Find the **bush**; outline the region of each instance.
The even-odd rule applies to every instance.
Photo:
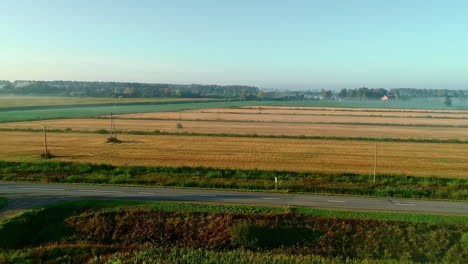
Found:
[[[121,143],[123,142],[115,137],[109,137],[106,142],[107,143]]]
[[[293,224],[292,226],[288,226],[288,222],[276,223],[276,225],[271,222],[266,222],[265,225],[260,225],[256,223],[247,221],[242,221],[233,225],[230,232],[233,245],[249,249],[263,249],[290,246],[300,243],[302,247],[306,246],[308,242],[315,240],[317,236],[315,233],[298,223]]]

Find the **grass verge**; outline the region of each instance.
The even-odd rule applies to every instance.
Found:
[[[7,181],[22,181],[68,183],[109,184],[151,186],[238,190],[259,191],[275,191],[274,177],[279,179],[278,192],[301,193],[313,193],[340,194],[383,197],[447,199],[464,200],[468,199],[468,180],[460,179],[429,177],[415,177],[400,175],[378,175],[378,182],[373,183],[370,175],[342,173],[299,172],[255,170],[223,169],[204,167],[154,167],[132,166],[118,167],[105,164],[75,163],[54,161],[32,162],[14,162],[0,161],[0,180]]]

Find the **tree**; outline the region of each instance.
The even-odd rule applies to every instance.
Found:
[[[331,98],[333,94],[331,90],[326,90],[322,89],[321,96],[325,99],[329,99]]]
[[[342,98],[346,98],[348,94],[348,93],[347,89],[341,89],[339,93],[338,92],[338,97]]]
[[[133,88],[125,88],[124,93],[127,97],[132,97],[135,93],[135,89]]]
[[[452,105],[452,101],[450,97],[448,96],[447,95],[444,101],[444,104],[449,107],[453,106]]]

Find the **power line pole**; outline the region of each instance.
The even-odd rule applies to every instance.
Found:
[[[110,129],[111,133],[110,136],[112,138],[116,138],[115,126],[113,118],[113,115],[111,111],[110,116]]]
[[[44,157],[47,158],[48,158],[49,154],[48,152],[47,141],[47,133],[46,126],[44,125],[42,126],[44,133]]]
[[[377,160],[377,141],[375,144],[374,162],[374,168],[373,179],[373,183],[377,182],[376,181],[376,176]]]

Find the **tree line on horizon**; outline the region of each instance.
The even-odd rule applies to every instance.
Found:
[[[219,98],[239,100],[341,100],[349,99],[354,100],[380,100],[384,95],[396,100],[402,100],[414,98],[427,98],[432,97],[459,98],[464,101],[467,91],[462,90],[440,89],[396,88],[391,89],[362,87],[351,89],[344,88],[338,91],[328,90],[313,90],[297,91],[283,90],[265,91],[255,86],[237,85],[226,85],[176,84],[148,83],[104,82],[62,81],[0,81],[0,95],[44,95],[78,97],[102,97],[125,98],[157,98],[161,97],[184,98]]]
[[[220,98],[249,100],[256,99],[260,89],[254,86],[236,85],[228,85],[224,86],[218,85],[211,85],[191,84],[187,85],[181,84],[134,83],[112,82],[93,82],[71,81],[16,81],[12,82],[6,81],[0,81],[0,94],[17,95],[48,95],[78,97],[103,97],[126,98],[156,98],[160,97],[201,98]]]

